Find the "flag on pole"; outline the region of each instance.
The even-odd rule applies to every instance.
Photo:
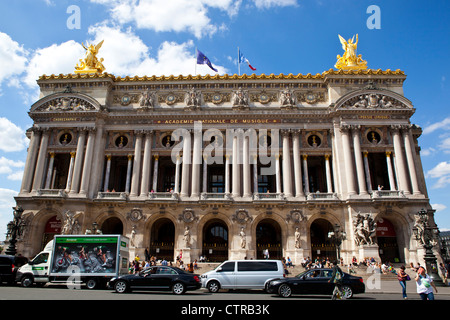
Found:
[[[251,70],[256,71],[256,67],[255,69],[250,63],[248,59],[244,57],[243,53],[240,50],[239,52],[239,63],[241,63],[246,62],[250,68]]]
[[[201,52],[197,49],[197,64],[207,64],[210,68],[216,72],[218,72],[218,70],[213,67],[209,59]]]

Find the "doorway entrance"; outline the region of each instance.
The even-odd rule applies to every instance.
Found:
[[[262,259],[266,258],[264,254],[267,249],[269,255],[269,259],[282,259],[281,226],[275,221],[271,219],[265,219],[258,223],[256,230],[257,259]]]
[[[222,262],[228,259],[228,228],[226,224],[221,220],[217,219],[212,219],[206,223],[203,229],[203,234],[202,255],[210,262]]]

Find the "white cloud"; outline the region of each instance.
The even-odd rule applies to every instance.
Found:
[[[431,204],[432,208],[436,210],[436,212],[442,211],[446,209],[447,207],[446,205],[442,204]]]
[[[253,0],[254,3],[256,7],[260,9],[265,8],[279,7],[292,6],[297,6],[297,0]]]
[[[170,42],[166,41],[161,44],[157,50],[153,50],[128,28],[123,32],[119,26],[108,26],[104,23],[89,27],[89,32],[93,37],[93,42],[98,43],[104,39],[104,42],[98,56],[104,58],[105,71],[118,76],[168,75],[183,75],[194,74],[196,66],[193,41],[189,40],[183,43]],[[207,67],[197,66],[197,74],[214,73]],[[218,69],[221,74],[226,73],[227,69],[221,66],[216,66],[213,61],[213,65]]]
[[[23,168],[25,164],[23,161],[17,161],[8,159],[2,156],[1,158],[0,156],[0,174],[12,174],[14,168]]]
[[[432,178],[438,178],[438,180],[434,185],[432,188],[435,189],[443,188],[450,184],[450,163],[446,162],[440,162],[440,163],[426,173],[426,176]]]
[[[13,78],[23,73],[26,67],[27,57],[27,51],[15,41],[8,35],[4,33],[0,32],[0,85],[8,80],[16,82],[17,81]]]
[[[0,116],[0,150],[6,152],[13,152],[25,150],[28,144],[28,139],[25,135],[25,131],[16,125],[6,118]]]
[[[54,44],[48,47],[35,50],[32,55],[27,67],[27,72],[24,81],[30,87],[36,86],[36,80],[44,74],[48,75],[53,74],[64,74],[73,73],[75,66],[84,55],[85,52],[80,43],[71,40],[60,44]]]
[[[423,134],[429,134],[439,129],[448,130],[450,129],[450,117],[448,117],[443,120],[439,122],[432,124],[423,129]]]
[[[115,22],[122,24],[133,23],[140,29],[150,29],[159,32],[188,32],[193,34],[198,38],[208,35],[211,35],[218,31],[218,26],[212,22],[208,14],[210,9],[218,9],[226,12],[230,15],[236,14],[240,5],[241,1],[225,0],[172,0],[168,1],[164,0],[114,0],[110,1],[102,0],[90,0],[93,2],[105,5],[110,8],[111,15]]]
[[[14,197],[18,195],[18,191],[2,188],[0,188],[0,240],[4,240],[7,229],[7,225],[13,218],[13,211],[12,207],[16,205]]]

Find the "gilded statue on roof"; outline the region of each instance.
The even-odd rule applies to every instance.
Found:
[[[335,65],[336,69],[349,70],[362,70],[367,69],[367,61],[363,60],[361,55],[357,55],[356,53],[358,41],[358,34],[356,34],[356,41],[354,40],[355,36],[348,40],[346,40],[340,35],[338,35],[344,51],[345,51],[342,57],[339,55],[337,55],[337,61]]]
[[[96,45],[91,44],[86,47],[82,42],[81,44],[86,51],[86,55],[84,59],[80,59],[80,64],[75,66],[75,73],[102,73],[105,69],[102,63],[104,59],[103,58],[97,59],[97,55],[104,41],[103,40]]]

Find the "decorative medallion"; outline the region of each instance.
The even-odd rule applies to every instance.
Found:
[[[165,102],[169,105],[173,105],[176,101],[176,96],[173,94],[168,94],[165,99]]]
[[[134,208],[128,213],[127,214],[127,219],[134,222],[138,222],[140,220],[144,218],[144,216],[142,210],[143,209],[138,208]]]
[[[265,104],[269,102],[270,101],[270,97],[265,93],[261,93],[258,98],[258,101],[263,104]]]
[[[212,102],[215,104],[220,104],[223,100],[223,96],[221,94],[217,93],[215,94],[213,94],[211,98],[212,98]]]
[[[198,220],[199,219],[195,214],[192,208],[187,208],[179,215],[178,220],[179,222],[183,221],[186,223],[190,223]]]
[[[288,223],[292,221],[295,224],[297,224],[301,222],[306,220],[306,218],[303,214],[302,211],[298,209],[295,209],[291,211],[287,214],[286,219],[286,220]]]
[[[247,210],[243,209],[237,209],[235,214],[232,215],[232,221],[236,221],[241,224],[244,224],[248,222],[248,221],[252,221],[252,217],[249,214]]]
[[[121,105],[126,106],[130,104],[132,99],[131,98],[129,95],[123,95],[121,98]]]

